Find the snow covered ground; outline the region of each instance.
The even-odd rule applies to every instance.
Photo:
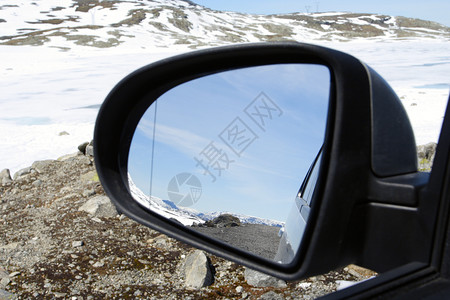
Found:
[[[114,49],[107,50],[83,47],[75,47],[66,53],[53,48],[24,46],[18,47],[0,46],[0,56],[2,60],[0,70],[0,157],[0,169],[9,168],[12,173],[31,164],[35,160],[54,159],[62,155],[76,151],[76,146],[91,139],[97,111],[99,106],[110,90],[122,77],[139,67],[162,58],[189,50],[156,48],[152,50]],[[401,99],[409,115],[415,132],[417,145],[437,141],[448,97],[449,89],[448,75],[450,70],[450,42],[423,40],[406,41],[326,43],[321,41],[322,45],[347,52],[366,62],[381,74],[393,87]]]
[[[450,90],[450,81],[449,77],[450,71],[450,41],[445,41],[422,39],[398,41],[391,40],[381,41],[362,41],[346,43],[328,43],[322,45],[349,53],[365,62],[377,71],[393,88],[401,100],[409,116],[416,138],[416,143],[420,145],[432,142],[437,142],[446,108]]]
[[[137,68],[156,60],[172,55],[170,51],[155,53],[104,53],[97,51],[82,51],[60,52],[55,49],[25,46],[21,47],[0,46],[0,54],[2,58],[0,78],[0,140],[0,169],[9,168],[12,173],[31,164],[34,160],[54,159],[64,154],[75,152],[77,145],[92,139],[94,123],[98,109],[106,95],[119,80]]]

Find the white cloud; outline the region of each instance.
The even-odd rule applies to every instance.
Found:
[[[176,149],[180,152],[184,153],[189,156],[193,156],[197,154],[203,150],[208,144],[211,141],[190,131],[162,124],[157,123],[156,125],[155,138],[157,142],[165,144],[172,147]],[[147,119],[143,119],[139,124],[137,129],[143,134],[150,140],[153,140],[153,125],[152,121]]]

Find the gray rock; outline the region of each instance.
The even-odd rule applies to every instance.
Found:
[[[7,278],[9,278],[9,274],[10,273],[6,272],[6,270],[1,267],[0,268],[0,279]]]
[[[257,299],[260,300],[284,300],[284,298],[283,296],[279,294],[274,292],[275,291],[270,291],[262,295]]]
[[[84,245],[84,242],[82,241],[74,241],[73,240],[72,245],[73,248],[80,247]]]
[[[8,278],[2,278],[0,281],[0,289],[6,288],[9,284],[12,281]]]
[[[0,289],[6,288],[7,285],[11,282],[10,277],[8,272],[2,268],[0,266]],[[1,300],[1,296],[0,298]]]
[[[44,173],[45,169],[51,164],[55,161],[53,160],[43,160],[41,161],[37,161],[33,162],[32,167],[35,170],[39,173]]]
[[[86,156],[92,156],[93,158],[94,154],[94,150],[93,146],[89,145],[86,147]]]
[[[92,140],[86,147],[85,154],[86,156],[90,156],[93,157],[94,155],[94,145]]]
[[[9,274],[9,277],[12,278],[20,275],[22,273],[17,271],[15,272],[11,272],[13,273]]]
[[[86,148],[89,144],[89,142],[85,142],[85,143],[79,145],[78,148],[78,149],[81,153],[86,154]]]
[[[117,211],[114,205],[113,205],[108,197],[103,195],[101,196],[97,196],[92,198],[79,208],[79,211],[84,211],[96,217],[114,217],[118,215]]]
[[[32,182],[32,185],[36,187],[38,187],[42,185],[42,181],[40,180],[36,180]]]
[[[417,146],[418,166],[420,171],[431,171],[436,151],[437,144],[432,142],[425,145],[423,145]]]
[[[30,174],[32,169],[31,167],[29,167],[21,169],[15,173],[13,177],[14,179],[15,180],[20,177],[26,175]]]
[[[419,159],[423,159],[432,160],[434,157],[436,150],[437,144],[433,142],[430,142],[429,144],[417,146],[417,151]]]
[[[0,300],[6,300],[13,299],[17,299],[17,296],[4,290],[0,290]]]
[[[155,244],[159,246],[165,246],[167,243],[167,239],[164,235],[164,237],[155,239]]]
[[[211,227],[215,227],[219,228],[226,227],[236,227],[241,225],[239,218],[236,217],[230,214],[221,214],[221,215],[217,217],[212,220],[205,222],[204,226]]]
[[[1,184],[5,184],[13,181],[12,180],[10,173],[10,171],[9,169],[5,169],[0,172],[0,182]]]
[[[65,298],[67,295],[67,293],[54,292],[53,295],[57,298]]]
[[[247,268],[245,268],[244,276],[248,284],[257,287],[278,287],[283,288],[287,287],[287,285],[285,281],[278,279],[274,277],[254,270]]]
[[[93,267],[97,268],[102,267],[105,265],[103,261],[100,261],[95,263],[94,262]]]
[[[184,268],[185,281],[185,285],[189,287],[199,288],[211,285],[214,280],[209,260],[203,251],[197,250],[187,256]]]

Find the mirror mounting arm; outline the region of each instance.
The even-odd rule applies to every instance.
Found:
[[[367,201],[370,202],[411,207],[417,207],[419,203],[419,197],[421,192],[426,186],[429,180],[429,173],[423,172],[416,172],[409,174],[401,175],[384,178],[380,178],[374,177],[370,180]]]

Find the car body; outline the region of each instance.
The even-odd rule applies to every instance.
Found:
[[[294,259],[296,250],[299,249],[302,238],[306,227],[310,212],[313,195],[317,181],[320,167],[321,157],[322,150],[319,152],[308,171],[306,176],[299,190],[283,227],[280,231],[280,241],[276,255],[274,259],[281,263],[289,263]]]

